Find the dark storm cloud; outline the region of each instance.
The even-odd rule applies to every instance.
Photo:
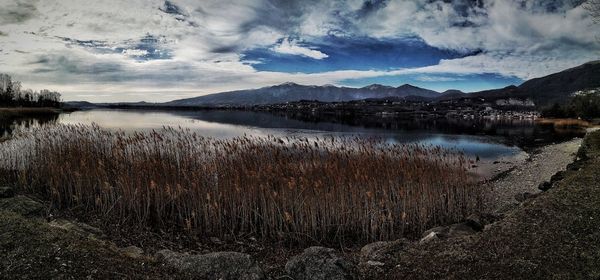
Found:
[[[183,16],[187,16],[187,13],[180,7],[174,3],[170,1],[165,1],[163,5],[164,6],[158,9],[166,13],[171,14]]]
[[[34,4],[22,1],[18,1],[15,3],[0,6],[0,24],[16,24],[24,22],[32,18],[37,14],[37,10]]]
[[[83,75],[88,74],[101,75],[109,73],[117,74],[117,73],[122,71],[122,67],[118,64],[112,63],[91,63],[77,59],[70,58],[63,55],[39,55],[36,60],[29,63],[38,66],[34,71],[36,73],[40,73],[55,72],[64,74]]]
[[[313,7],[311,6],[319,1],[315,0],[308,0],[304,1],[298,0],[283,1],[273,0],[268,0],[261,6],[256,9],[256,14],[261,15],[252,20],[244,23],[240,25],[239,32],[247,32],[252,29],[262,26],[266,26],[272,28],[283,31],[290,31],[296,29],[301,22],[308,8]]]
[[[362,17],[366,16],[372,13],[373,12],[385,7],[389,1],[387,0],[368,0],[363,3],[363,4],[361,8],[356,12],[356,14],[359,18]]]

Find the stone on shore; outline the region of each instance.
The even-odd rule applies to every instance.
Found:
[[[293,257],[285,266],[286,271],[291,278],[297,280],[323,280],[327,279],[336,280],[340,280],[357,279],[354,266],[349,262],[337,254],[334,249],[321,247],[311,247],[304,250],[302,254]]]
[[[168,266],[183,274],[187,277],[194,279],[220,279],[227,280],[231,279],[248,280],[256,280],[265,279],[264,273],[257,263],[251,259],[250,255],[236,252],[217,252],[200,255],[194,255],[178,253],[168,250],[162,250],[156,253],[156,259],[164,263]]]
[[[404,239],[400,239],[392,241],[381,241],[368,244],[363,247],[360,251],[360,258],[362,263],[371,261],[380,262],[384,262],[390,258],[396,253],[401,251],[409,242],[408,240]]]
[[[50,226],[63,229],[64,230],[75,232],[82,235],[87,237],[102,238],[106,237],[102,230],[96,228],[84,223],[77,222],[73,222],[68,220],[62,219],[57,219],[50,222],[49,223]]]
[[[143,249],[140,248],[136,246],[131,246],[124,248],[120,249],[121,253],[123,253],[125,256],[136,259],[142,258],[144,253]]]
[[[10,187],[0,187],[0,198],[10,198],[14,197],[14,190]]]
[[[11,211],[25,216],[40,215],[44,209],[44,205],[32,199],[25,196],[20,195],[16,196],[10,198],[0,199],[0,210]]]

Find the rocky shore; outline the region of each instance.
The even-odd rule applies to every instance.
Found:
[[[167,241],[162,236],[148,237],[132,235],[125,239],[113,229],[82,223],[66,215],[62,217],[51,211],[43,202],[17,193],[9,186],[0,187],[0,269],[0,279],[30,278],[91,279],[380,279],[544,279],[556,277],[564,279],[592,279],[600,276],[600,241],[597,230],[600,225],[600,191],[598,187],[600,172],[600,131],[588,135],[585,140],[579,139],[543,147],[531,152],[527,158],[486,184],[491,190],[491,198],[486,211],[472,215],[460,223],[433,228],[425,232],[420,240],[399,240],[375,242],[361,247],[335,249],[323,247],[296,248],[258,242],[250,238],[233,242],[209,239],[215,246],[195,245],[189,240],[181,240],[176,236]]]
[[[577,153],[584,139],[576,138],[562,143],[547,145],[536,149],[532,151],[525,156],[519,155],[507,166],[505,171],[496,175],[497,176],[485,185],[490,188],[487,210],[492,212],[501,213],[513,208],[528,197],[534,196],[542,192],[539,188],[541,184],[551,180],[552,176],[561,171],[566,170],[568,165],[577,159]]]

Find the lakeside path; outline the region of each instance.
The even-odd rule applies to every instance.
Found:
[[[489,225],[480,233],[468,236],[411,246],[397,255],[395,268],[387,272],[380,278],[397,279],[600,279],[600,200],[600,130],[587,135],[577,155],[583,159],[573,165],[565,173],[563,179],[555,183],[552,188],[536,197],[526,200],[522,205],[507,213],[505,217],[497,222]]]
[[[545,181],[549,181],[552,176],[560,171],[566,170],[568,164],[572,163],[576,159],[578,151],[583,141],[581,138],[576,138],[569,141],[556,144],[547,145],[533,150],[526,159],[515,160],[514,166],[487,183],[485,186],[490,188],[487,204],[487,211],[499,213],[505,212],[515,207],[520,203],[514,198],[525,193],[534,195],[541,192],[537,187]]]

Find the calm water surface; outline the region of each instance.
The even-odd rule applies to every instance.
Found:
[[[89,125],[94,123],[104,128],[129,132],[159,130],[166,126],[180,127],[192,130],[204,136],[222,138],[229,138],[247,135],[254,136],[265,136],[269,135],[307,137],[354,137],[377,138],[393,143],[434,145],[461,151],[470,156],[478,156],[483,159],[492,160],[509,157],[519,154],[524,147],[565,140],[582,136],[583,132],[579,130],[557,130],[553,126],[540,125],[530,121],[439,120],[432,121],[380,119],[341,120],[311,116],[303,116],[242,111],[156,111],[96,109],[35,118],[0,119],[0,137],[9,135],[20,128],[34,126],[60,124],[80,124]]]
[[[280,136],[318,137],[331,136],[351,136],[380,138],[392,143],[414,143],[440,146],[459,150],[468,155],[484,158],[494,158],[513,155],[521,152],[520,148],[507,142],[505,137],[507,128],[499,128],[495,129],[497,135],[488,135],[481,133],[469,126],[467,130],[474,130],[465,133],[464,129],[453,128],[448,124],[442,124],[435,126],[426,126],[421,129],[415,129],[414,124],[377,127],[314,121],[303,121],[284,116],[275,115],[268,113],[240,111],[143,111],[121,110],[88,110],[59,115],[58,123],[67,124],[84,124],[88,125],[94,123],[102,127],[112,129],[121,129],[127,131],[138,131],[159,130],[165,126],[181,127],[196,131],[205,136],[221,138],[228,138],[246,135],[259,136],[273,135]],[[528,125],[513,133],[522,134],[534,134]]]

